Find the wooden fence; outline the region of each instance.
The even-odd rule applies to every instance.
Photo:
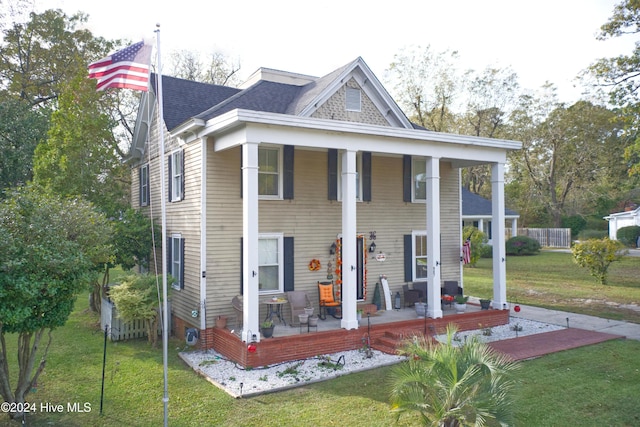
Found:
[[[531,237],[539,242],[542,247],[561,248],[571,248],[571,228],[518,228],[518,235]]]
[[[107,335],[111,341],[116,341],[142,338],[147,336],[146,331],[146,327],[144,321],[139,319],[131,322],[126,322],[121,319],[113,302],[106,298],[102,298],[101,313],[101,330],[104,331],[107,327]],[[162,333],[161,326],[159,323],[158,335]],[[171,308],[169,304],[169,312],[171,312]]]

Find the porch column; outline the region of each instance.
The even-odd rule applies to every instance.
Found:
[[[357,225],[356,216],[356,151],[346,149],[342,154],[342,174],[341,178],[342,200],[342,301],[342,314],[341,327],[345,329],[358,329],[358,323],[356,314],[357,308],[357,264],[356,255],[357,251],[356,244]]]
[[[440,221],[440,187],[439,164],[440,158],[430,157],[426,159],[426,219],[427,241],[427,276],[428,280],[427,285],[427,316],[433,318],[439,318],[443,316],[441,301],[440,281],[441,283],[440,262],[441,257],[440,248],[440,238],[441,234]]]
[[[258,143],[246,142],[242,144],[242,184],[243,206],[243,258],[242,263],[243,285],[243,320],[242,341],[251,342],[254,335],[257,341],[260,341],[259,322],[259,280],[258,273],[259,269],[258,260]]]
[[[513,218],[512,221],[512,231],[511,236],[513,237],[517,236],[518,230],[518,222],[517,218]]]
[[[509,309],[506,292],[506,262],[505,227],[504,177],[505,163],[494,163],[492,166],[492,221],[493,227],[492,231],[493,261],[493,308],[498,309]]]

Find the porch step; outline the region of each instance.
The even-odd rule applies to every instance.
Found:
[[[372,344],[372,348],[390,354],[396,354],[398,349],[402,346],[405,340],[417,335],[422,337],[422,333],[418,333],[414,330],[395,330],[391,331],[385,331],[384,335],[376,339]]]

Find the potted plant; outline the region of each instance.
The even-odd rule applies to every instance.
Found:
[[[312,315],[311,314],[308,318],[308,325],[311,327],[317,327],[318,323],[318,316]]]
[[[265,338],[269,338],[273,336],[274,326],[273,320],[269,320],[264,322],[261,325],[261,329],[262,333]]]
[[[415,307],[416,314],[418,318],[423,318],[426,316],[426,312],[427,304],[423,302],[420,301],[415,303],[414,307]]]
[[[216,318],[215,323],[217,328],[223,329],[226,327],[227,321],[227,317],[223,315],[218,315]]]
[[[480,300],[481,309],[484,310],[489,310],[491,302],[491,300],[489,299],[480,299],[479,302]]]
[[[310,316],[313,314],[314,308],[312,306],[308,306],[304,308],[305,314],[308,314],[306,315]]]
[[[457,313],[464,313],[466,309],[466,305],[468,298],[467,296],[461,295],[459,294],[454,297],[454,306],[456,310]]]

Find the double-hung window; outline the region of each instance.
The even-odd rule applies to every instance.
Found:
[[[282,175],[281,166],[282,162],[280,149],[276,147],[262,147],[258,149],[258,193],[260,198],[281,198]]]
[[[426,160],[423,158],[414,158],[412,163],[413,199],[415,201],[426,201]]]
[[[149,184],[149,165],[145,164],[139,168],[139,206],[148,206],[149,204],[150,191]]]
[[[174,202],[182,200],[184,197],[184,150],[179,150],[172,153],[169,157],[169,201]]]
[[[412,231],[413,252],[413,281],[423,281],[427,280],[427,233],[424,231]]]
[[[283,239],[283,235],[278,233],[273,234],[260,234],[258,242],[259,283],[260,293],[280,293],[284,292],[284,286]]]
[[[173,277],[174,281],[171,286],[176,289],[184,289],[184,240],[180,234],[173,234],[168,238],[167,247],[167,269],[169,274]]]

